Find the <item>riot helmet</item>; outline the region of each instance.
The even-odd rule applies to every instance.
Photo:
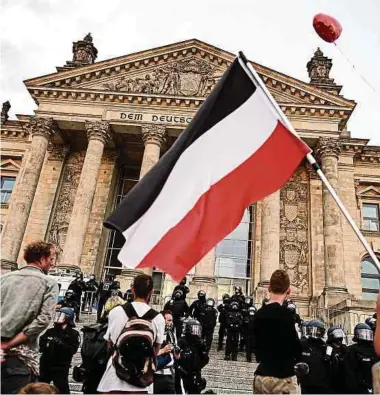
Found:
[[[65,293],[65,298],[69,300],[72,300],[74,297],[75,293],[74,291],[70,289],[71,290],[67,290]]]
[[[296,312],[296,305],[291,299],[286,301],[285,306],[292,314],[295,314]]]
[[[75,326],[74,321],[75,315],[73,309],[66,307],[64,307],[55,313],[54,322],[54,324],[61,325],[67,323],[68,325]]]
[[[372,317],[368,317],[365,321],[365,322],[372,330],[373,331],[375,332],[376,328],[376,324],[377,322],[376,318]]]
[[[222,300],[223,304],[229,304],[230,302],[230,296],[227,294],[225,294],[222,296]]]
[[[323,337],[325,333],[325,328],[322,322],[318,320],[312,320],[307,324],[306,329],[307,336],[310,338],[319,339],[323,338]]]
[[[237,311],[239,310],[239,306],[238,302],[231,302],[230,307],[231,310],[233,311]]]
[[[327,332],[327,343],[329,344],[336,343],[341,344],[345,343],[346,345],[346,336],[342,328],[338,326],[333,326],[329,328]]]
[[[368,342],[373,342],[374,338],[374,334],[370,326],[364,323],[360,323],[355,326],[354,331],[354,336],[352,340],[355,342],[363,341]]]
[[[245,300],[245,305],[249,307],[253,306],[253,298],[251,297],[246,297]]]
[[[242,288],[240,286],[236,286],[235,285],[234,290],[235,295],[242,295]]]
[[[83,273],[78,269],[77,270],[76,269],[74,273],[76,278],[77,279],[83,279]]]
[[[185,277],[180,281],[180,285],[185,286],[187,281],[187,278]]]
[[[206,302],[206,305],[210,307],[214,307],[215,305],[215,300],[211,298],[208,298]]]
[[[111,287],[111,288],[115,290],[119,290],[121,286],[120,287],[120,282],[118,281],[114,281]]]
[[[198,296],[198,300],[201,301],[205,301],[206,299],[206,293],[202,290],[200,290],[197,295]]]
[[[183,294],[182,290],[178,290],[180,289],[176,290],[173,296],[176,301],[177,299],[177,301],[182,299],[183,295]]]
[[[202,334],[202,328],[200,322],[194,319],[189,319],[184,322],[184,329],[185,335],[190,336],[195,336],[201,338]]]
[[[248,313],[250,316],[254,316],[255,315],[257,311],[255,307],[254,306],[250,306],[248,309]]]

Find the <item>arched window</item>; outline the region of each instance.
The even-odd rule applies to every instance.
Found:
[[[379,291],[380,287],[380,271],[377,267],[373,260],[369,257],[365,257],[361,262],[361,271],[362,293],[362,298],[369,300],[375,300]]]

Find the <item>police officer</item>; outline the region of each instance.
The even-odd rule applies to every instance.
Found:
[[[253,298],[248,296],[244,298],[244,302],[241,311],[242,315],[243,323],[241,327],[240,338],[240,352],[244,351],[244,348],[246,344],[245,333],[245,329],[244,324],[245,320],[248,316],[248,311],[251,306],[253,306]]]
[[[199,316],[202,305],[204,305],[206,302],[206,293],[202,290],[200,290],[197,295],[198,299],[191,304],[190,307],[190,315],[194,318],[198,320],[199,320]]]
[[[173,321],[176,333],[178,340],[181,336],[182,332],[183,319],[189,315],[189,308],[186,302],[183,298],[183,294],[181,290],[178,289],[174,294],[172,299],[165,305],[164,310],[168,310],[172,312],[173,317]]]
[[[376,329],[377,319],[376,312],[372,317],[368,317],[365,321],[366,324],[371,328],[374,333]]]
[[[325,328],[322,322],[318,320],[311,320],[306,327],[307,339],[301,339],[302,354],[300,362],[306,363],[309,367],[309,374],[300,378],[301,390],[303,394],[318,394],[329,393],[330,389],[329,378],[328,362],[326,358],[326,345],[323,339],[325,332]]]
[[[61,394],[70,394],[68,379],[70,365],[73,357],[77,351],[80,343],[80,335],[74,328],[74,314],[73,310],[67,307],[63,307],[56,313],[54,321],[54,327],[48,330],[40,337],[39,342],[40,351],[42,354],[40,358],[40,377],[38,381],[48,383],[53,382]]]
[[[183,299],[186,299],[188,292],[189,294],[189,289],[186,285],[187,280],[185,276],[181,281],[180,284],[175,287],[173,291],[173,295],[177,290],[181,290],[183,294]]]
[[[180,352],[180,356],[178,360],[178,370],[182,379],[184,387],[186,393],[193,394],[200,394],[202,390],[206,387],[206,381],[201,375],[201,371],[204,366],[206,366],[209,361],[209,357],[204,342],[201,340],[202,332],[201,324],[196,319],[189,319],[185,321],[184,328],[184,336],[179,340],[178,345]]]
[[[202,306],[200,313],[200,321],[202,328],[202,339],[205,343],[208,354],[211,348],[214,330],[216,325],[217,317],[218,313],[215,307],[215,302],[213,298],[208,298],[205,305]]]
[[[131,303],[133,302],[133,294],[132,292],[133,282],[130,283],[130,288],[126,291],[123,297],[126,302]]]
[[[222,302],[217,308],[217,309],[219,313],[219,323],[218,346],[217,351],[219,351],[223,349],[224,337],[226,333],[226,318],[227,312],[229,308],[230,302],[230,297],[227,293],[222,296]]]
[[[225,360],[230,360],[232,356],[233,361],[237,360],[238,347],[239,341],[239,335],[242,324],[242,315],[240,311],[238,302],[235,301],[230,303],[229,311],[227,312],[226,321],[227,337],[225,355]]]
[[[244,305],[244,302],[245,298],[243,294],[242,289],[240,286],[235,286],[234,289],[234,293],[231,297],[231,302],[237,302],[239,306],[239,309],[242,310]]]
[[[250,306],[247,311],[247,315],[243,316],[243,325],[244,331],[243,331],[246,344],[246,358],[247,362],[252,362],[252,355],[254,347],[254,317],[256,313],[256,309],[254,306]]]
[[[86,290],[86,284],[83,280],[83,273],[80,271],[78,269],[75,273],[75,277],[76,277],[71,283],[68,288],[68,290],[73,290],[74,292],[74,296],[75,300],[80,307],[81,305],[81,301],[82,295]],[[76,314],[76,320],[78,321],[79,320],[79,316],[80,308]]]
[[[57,310],[58,310],[63,307],[67,307],[73,310],[75,314],[76,318],[79,314],[80,307],[76,300],[75,296],[75,292],[72,290],[67,290],[64,296],[64,297],[57,306]]]
[[[85,297],[83,303],[82,310],[86,310],[87,305],[91,313],[92,311],[92,307],[94,299],[94,298],[99,287],[99,285],[95,278],[95,274],[91,274],[93,275],[90,275],[90,279],[85,283],[86,287]]]
[[[111,295],[112,288],[114,281],[114,275],[112,274],[107,274],[104,282],[100,282],[100,283],[97,294],[98,300],[97,321],[98,322],[100,322],[101,317],[103,309],[104,306],[107,300]]]
[[[372,367],[379,359],[374,352],[373,341],[374,337],[372,329],[366,323],[360,323],[355,326],[354,331],[353,344],[348,347],[344,360],[344,366],[346,382],[346,387],[347,393],[368,394],[372,393]]]
[[[344,367],[343,363],[345,355],[347,348],[346,341],[346,337],[344,332],[339,326],[333,326],[328,329],[327,334],[327,339],[326,358],[328,362],[329,375],[330,379],[330,388],[333,393],[341,394],[346,392],[345,383],[344,371]]]

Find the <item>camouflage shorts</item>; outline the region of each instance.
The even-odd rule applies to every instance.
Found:
[[[263,376],[255,375],[253,382],[253,393],[258,394],[300,394],[300,388],[297,383],[297,379],[296,376],[285,378],[279,378],[267,376]]]

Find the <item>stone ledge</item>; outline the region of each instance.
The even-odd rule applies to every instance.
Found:
[[[375,237],[380,237],[380,231],[363,230],[361,230],[361,231],[364,236]]]

